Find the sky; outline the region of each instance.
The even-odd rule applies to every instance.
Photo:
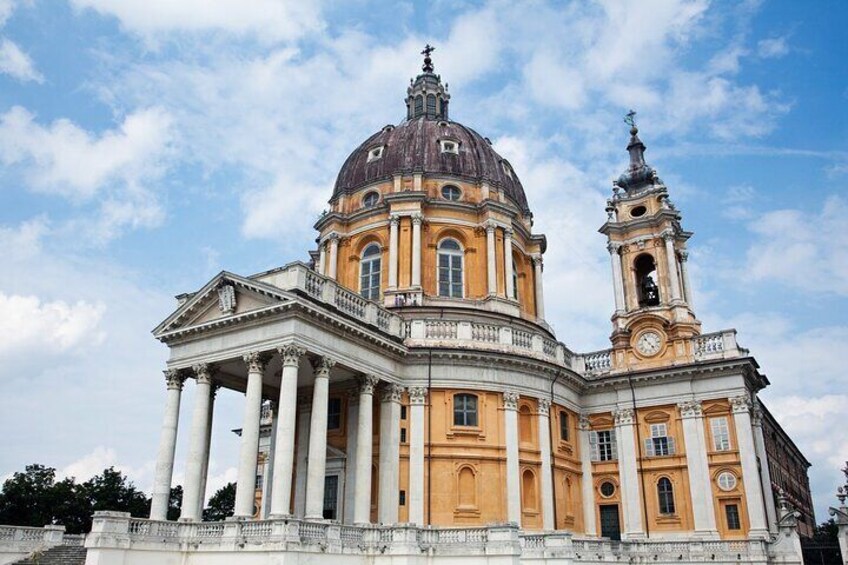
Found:
[[[575,1],[287,2],[264,0],[0,0],[0,428],[0,480],[36,461],[83,480],[113,464],[150,492],[163,408],[166,350],[149,332],[175,308],[175,295],[196,290],[222,269],[247,275],[306,258],[316,235],[312,225],[330,197],[336,173],[349,152],[380,127],[403,120],[405,88],[420,69],[422,46],[433,43],[436,72],[450,85],[452,117],[489,137],[521,178],[534,216],[534,231],[549,235],[545,259],[546,313],[559,338],[577,352],[608,348],[613,298],[609,258],[600,233],[612,181],[627,167],[625,112],[634,108],[648,162],[657,168],[693,237],[689,244],[695,310],[706,332],[733,327],[773,384],[760,395],[809,459],[817,520],[824,521],[848,454],[848,380],[838,353],[848,340],[848,198],[842,192],[848,177],[848,45],[844,33],[848,2],[671,0]],[[241,422],[243,395],[221,390],[216,407],[209,492],[236,478],[238,439],[230,430]],[[182,481],[194,387],[185,387],[174,484]]]

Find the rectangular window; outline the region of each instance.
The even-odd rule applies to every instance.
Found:
[[[400,443],[406,443],[407,441],[407,432],[406,428],[401,428],[400,432]]]
[[[477,407],[477,396],[470,394],[458,394],[454,396],[454,426],[478,426]]]
[[[438,276],[439,280],[439,295],[444,297],[459,298],[463,297],[462,270],[462,257],[459,255],[452,255],[445,253],[439,253],[439,260]]]
[[[738,505],[734,504],[729,504],[725,506],[725,510],[727,525],[728,530],[741,530],[741,524],[739,512]]]
[[[713,440],[713,447],[715,451],[727,451],[731,450],[728,421],[726,417],[710,418],[711,431]]]
[[[406,494],[405,490],[400,490],[399,493],[399,505],[401,506],[405,506],[406,504]]]
[[[645,456],[650,457],[657,457],[675,455],[675,447],[674,438],[668,436],[667,424],[663,423],[649,425],[651,437],[644,440],[645,450]]]
[[[560,437],[562,441],[569,441],[569,420],[567,412],[563,411],[559,411],[559,417]]]
[[[602,431],[591,431],[589,435],[590,446],[593,461],[611,461],[617,459],[615,430],[604,430]]]
[[[401,408],[400,419],[402,420],[406,420],[407,418],[407,407],[404,405],[402,405]]]
[[[333,520],[337,519],[338,501],[338,493],[339,479],[338,475],[325,475],[323,510],[323,518],[326,519]]]
[[[330,430],[337,430],[341,428],[341,398],[336,397],[329,399],[328,404],[327,429]]]

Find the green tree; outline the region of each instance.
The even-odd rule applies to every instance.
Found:
[[[25,471],[15,473],[10,479],[6,480],[0,493],[0,523],[27,526],[39,527],[54,522],[54,510],[56,503],[54,487],[56,469],[37,464],[26,466]]]
[[[167,514],[167,519],[174,521],[179,519],[183,497],[183,489],[181,485],[178,485],[170,489],[169,504]]]
[[[234,514],[236,484],[232,482],[221,488],[210,498],[208,507],[203,512],[203,519],[206,521],[221,521]]]
[[[134,484],[125,477],[121,472],[109,467],[100,474],[80,485],[81,494],[88,503],[88,517],[86,521],[86,531],[90,531],[91,523],[91,516],[95,511],[108,510],[127,512],[136,517],[146,517],[150,510],[150,501],[143,492],[136,489]]]

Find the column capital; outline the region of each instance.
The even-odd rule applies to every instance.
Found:
[[[376,375],[368,374],[360,376],[357,380],[359,385],[358,390],[358,394],[364,394],[373,395],[375,387],[379,384],[380,380]]]
[[[300,358],[305,354],[306,350],[303,348],[294,344],[289,344],[276,348],[281,357],[283,366],[298,366]]]
[[[381,402],[401,402],[402,394],[404,390],[402,386],[395,384],[386,384],[381,390]]]
[[[503,393],[503,398],[504,408],[508,410],[517,410],[518,406],[519,394],[516,392],[511,391],[507,391]]]
[[[399,225],[401,215],[394,213],[389,215],[389,222],[391,226],[396,227]]]
[[[678,403],[677,406],[680,411],[681,417],[685,419],[688,418],[702,417],[702,405],[700,400],[686,400]]]
[[[666,243],[673,241],[674,237],[674,232],[671,230],[666,230],[661,233],[662,240],[663,239]]]
[[[689,252],[685,250],[682,250],[678,252],[681,262],[685,262],[688,261],[689,253]]]
[[[165,377],[167,389],[170,390],[182,390],[185,379],[186,381],[186,376],[182,370],[174,369],[168,369],[163,371]]]
[[[542,254],[536,253],[537,254],[532,254],[530,258],[534,266],[534,267],[538,267],[542,268],[544,263]]]
[[[733,413],[747,413],[751,410],[752,404],[750,398],[747,394],[742,394],[729,399]]]
[[[212,373],[214,368],[211,364],[205,363],[199,363],[192,366],[192,370],[194,373],[198,384],[212,384]]]
[[[329,377],[329,373],[331,368],[336,365],[336,361],[331,358],[325,356],[321,356],[316,358],[311,361],[312,366],[314,370],[316,377]]]
[[[545,416],[549,416],[550,409],[551,403],[550,399],[546,398],[538,398],[538,410],[539,414]]]
[[[631,408],[620,408],[613,411],[614,421],[615,419],[615,425],[619,426],[624,425],[633,425],[635,422],[635,411]]]
[[[608,242],[607,247],[608,251],[611,255],[615,255],[619,253],[623,246],[622,244],[615,242]]]
[[[488,235],[489,234],[493,234],[495,230],[498,226],[498,224],[492,220],[489,220],[484,223],[484,227]]]
[[[591,424],[589,414],[584,413],[580,413],[578,420],[578,426],[580,430],[585,431],[589,431],[591,428]]]
[[[341,238],[340,234],[337,232],[332,232],[326,236],[326,240],[331,242],[335,242],[337,243]]]
[[[256,351],[245,353],[242,358],[244,362],[248,367],[248,372],[263,372],[269,357],[267,353]]]
[[[504,237],[507,238],[512,238],[514,234],[514,230],[510,227],[504,227]]]
[[[428,391],[426,387],[410,387],[408,390],[410,400],[410,404],[417,405],[421,405],[425,404]]]
[[[420,213],[413,213],[411,216],[412,224],[415,225],[419,225],[419,226],[423,223],[424,219],[424,215]]]

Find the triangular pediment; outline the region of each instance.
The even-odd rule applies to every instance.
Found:
[[[291,294],[273,286],[223,271],[197,292],[190,296],[165,320],[153,330],[155,336],[160,337],[171,332],[208,325],[225,320],[235,320],[246,315],[260,312],[283,304],[293,299]]]

